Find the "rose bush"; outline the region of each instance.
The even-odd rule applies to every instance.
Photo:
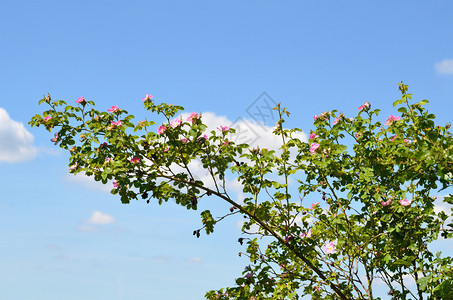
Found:
[[[74,106],[47,96],[38,102],[49,105],[49,109],[31,119],[31,126],[44,126],[48,131],[56,130],[51,141],[70,152],[69,170],[76,174],[82,172],[98,181],[112,185],[112,193],[120,196],[124,204],[133,199],[156,200],[161,204],[171,199],[190,209],[197,209],[198,203],[208,197],[215,197],[230,204],[232,208],[220,217],[214,217],[208,209],[201,213],[203,227],[193,232],[198,237],[203,229],[208,235],[214,231],[214,225],[233,214],[244,214],[243,234],[237,241],[246,248],[240,255],[248,257],[250,263],[236,280],[236,286],[207,292],[206,299],[298,299],[306,294],[315,299],[379,299],[375,291],[386,289],[386,293],[395,299],[446,299],[452,295],[453,276],[452,257],[433,252],[429,245],[438,238],[452,238],[451,212],[435,210],[436,194],[441,190],[448,191],[453,181],[453,145],[450,125],[435,126],[435,116],[425,109],[427,99],[411,105],[407,85],[400,83],[401,99],[396,101],[398,115],[390,115],[383,125],[378,119],[379,111],[366,102],[358,107],[358,115],[347,117],[335,110],[314,116],[314,127],[307,144],[294,135],[301,129],[285,129],[283,125],[290,112],[278,105],[279,119],[272,133],[281,137],[280,152],[233,143],[228,137],[236,131],[222,124],[208,133],[201,114],[192,113],[184,120],[178,113],[183,107],[156,103],[148,93],[142,100],[146,109],[165,118],[163,125],[147,120],[133,123],[134,116],[115,105],[106,112],[95,110],[93,101],[80,97]],[[232,179],[239,181],[246,196],[242,203],[230,196],[228,185]],[[199,161],[211,177],[210,183],[201,180],[190,170],[192,161]],[[453,197],[447,194],[442,197],[444,205],[453,205]]]

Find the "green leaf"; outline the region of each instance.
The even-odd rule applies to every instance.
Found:
[[[449,298],[450,300],[453,294],[453,282],[450,280],[446,280],[441,283],[435,288],[434,288],[433,292],[436,297],[441,297],[447,299]]]
[[[420,105],[425,105],[429,103],[429,101],[425,99],[417,103]]]
[[[393,107],[394,107],[398,105],[403,103],[405,101],[401,100],[397,100],[393,103]]]
[[[398,110],[398,112],[403,113],[407,113],[407,108],[405,107],[400,107]]]
[[[419,283],[420,289],[421,291],[425,291],[427,287],[428,282],[429,284],[430,278],[428,277],[422,277],[417,280],[418,285]]]

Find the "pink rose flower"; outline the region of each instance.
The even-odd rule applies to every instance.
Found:
[[[58,140],[58,135],[56,132],[54,135],[54,138],[51,139],[51,142],[54,142],[54,145],[57,145],[59,141]]]
[[[400,120],[400,116],[394,116],[390,115],[387,120],[385,124],[384,122],[384,125],[390,125],[392,122]]]
[[[167,147],[164,149],[164,152],[170,151],[168,150],[171,148]]]
[[[118,107],[116,106],[118,105],[116,105],[112,106],[109,110],[108,108],[108,111],[113,113],[114,112],[119,111]]]
[[[159,127],[157,133],[159,134],[163,134],[165,132],[166,128],[166,127],[162,125],[162,126]]]
[[[364,109],[369,107],[370,105],[370,103],[369,102],[365,102],[363,105],[359,106],[358,110],[362,111]]]
[[[42,119],[46,122],[49,121],[52,117],[48,115],[49,116],[46,116]]]
[[[119,186],[118,182],[114,179],[113,182],[113,186],[114,188],[118,188]]]
[[[331,242],[327,244],[325,248],[326,255],[327,254],[333,254],[335,252],[336,248],[335,244],[333,243],[335,242]]]
[[[78,166],[78,162],[75,163],[75,164],[70,167],[70,171],[71,171],[75,170]]]
[[[390,199],[386,201],[383,201],[381,202],[382,206],[385,206],[383,207],[387,206],[391,203],[391,199]]]
[[[396,134],[395,137],[394,135],[391,139],[390,137],[390,141],[394,141],[397,136]]]
[[[219,126],[221,127],[217,127],[217,129],[223,132],[225,132],[229,130],[229,127],[227,126]]]
[[[333,125],[336,125],[339,121],[341,119],[337,118],[336,118],[333,123]]]
[[[320,202],[316,202],[318,203],[312,203],[310,209],[312,210],[317,206],[318,206]]]
[[[320,117],[318,115],[314,115],[313,118],[315,120],[316,120]]]
[[[412,201],[407,199],[403,199],[399,201],[401,205],[406,206],[410,206]]]
[[[77,103],[81,103],[85,101],[85,97],[81,96],[83,97],[78,98],[75,102]]]
[[[151,95],[145,94],[147,95],[143,98],[141,99],[144,101],[150,100],[154,97]]]
[[[301,234],[301,238],[310,238],[312,235],[311,228],[307,233],[303,233]]]
[[[116,122],[111,121],[111,125],[114,126],[122,126],[122,121],[120,120]]]
[[[315,134],[316,133],[311,133],[309,137],[309,139],[313,139],[312,140],[317,138],[318,137],[320,136]]]
[[[178,118],[176,119],[172,122],[171,121],[170,126],[174,128],[179,126],[180,124],[181,126],[181,121],[182,123],[181,119]]]
[[[183,138],[180,139],[180,141],[183,141],[181,142],[186,143],[190,141],[188,139],[183,137]]]
[[[197,138],[200,140],[203,139],[207,140],[208,138],[209,137],[205,134]]]
[[[312,155],[313,155],[318,148],[319,148],[320,144],[316,143],[312,143],[309,150]]]
[[[140,158],[138,157],[133,157],[130,161],[134,164],[138,164],[140,162]]]
[[[191,121],[192,122],[199,117],[198,113],[194,112],[193,112],[191,113],[190,113],[187,119],[187,121]]]

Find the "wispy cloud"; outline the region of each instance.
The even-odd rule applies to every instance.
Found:
[[[191,257],[190,259],[189,257],[189,262],[192,263],[199,264],[203,263],[203,260],[199,257]]]
[[[22,123],[12,120],[6,110],[0,107],[0,162],[3,161],[13,163],[28,160],[34,158],[37,153],[37,148],[33,144],[34,138],[32,134],[26,130]]]
[[[107,224],[111,224],[115,222],[115,218],[112,216],[108,214],[100,212],[101,211],[94,211],[91,216],[91,217],[86,220],[87,223],[92,224],[100,224],[104,225]]]
[[[438,73],[440,74],[453,75],[453,59],[445,59],[435,64],[435,68]]]
[[[97,232],[104,228],[102,226],[106,225],[110,225],[116,223],[116,221],[114,217],[108,214],[98,211],[94,211],[89,218],[83,220],[83,223],[76,228],[77,231],[88,232]],[[122,231],[122,229],[120,228],[114,228],[112,231],[111,227],[108,231],[109,232],[115,232]]]

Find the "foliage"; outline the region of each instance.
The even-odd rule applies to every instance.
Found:
[[[208,133],[201,115],[192,112],[186,120],[176,116],[183,107],[155,103],[148,94],[143,100],[146,110],[165,116],[166,122],[156,130],[153,121],[132,122],[134,116],[114,105],[107,113],[94,109],[94,102],[79,98],[75,107],[61,100],[53,101],[49,95],[39,102],[48,104],[50,109],[32,118],[31,126],[44,126],[48,130],[58,129],[52,141],[70,151],[70,172],[83,173],[105,184],[113,180],[112,194],[119,194],[123,203],[129,203],[131,199],[156,199],[161,204],[171,199],[190,209],[197,209],[198,202],[207,197],[218,197],[233,206],[224,216],[215,219],[209,210],[202,212],[203,229],[210,235],[218,222],[233,214],[244,214],[243,235],[237,240],[246,247],[243,254],[251,260],[240,278],[236,278],[236,286],[207,292],[206,299],[298,299],[305,294],[317,299],[377,299],[376,290],[385,288],[393,299],[446,299],[453,294],[453,266],[451,257],[431,252],[429,245],[440,237],[452,238],[452,231],[451,212],[435,210],[436,193],[451,187],[453,178],[453,143],[449,125],[435,126],[435,116],[425,109],[427,99],[411,105],[407,86],[400,82],[401,99],[395,102],[399,116],[390,116],[384,125],[378,120],[379,110],[366,103],[360,107],[357,117],[349,118],[335,110],[314,117],[315,130],[311,133],[308,143],[295,137],[296,129],[284,129],[283,124],[290,113],[279,105],[275,108],[280,116],[273,133],[281,137],[282,143],[279,152],[233,143],[227,136],[235,131],[223,125]],[[246,196],[242,204],[228,194],[228,179],[233,177],[239,181]],[[199,161],[212,179],[211,185],[196,177],[189,166],[192,161]],[[453,195],[442,196],[444,205],[453,205]],[[308,207],[303,200],[316,198],[320,201]],[[193,235],[200,236],[200,230],[195,230]],[[415,281],[413,285],[408,284],[407,279]],[[297,186],[288,183],[297,180]],[[296,186],[299,193],[294,197]]]

